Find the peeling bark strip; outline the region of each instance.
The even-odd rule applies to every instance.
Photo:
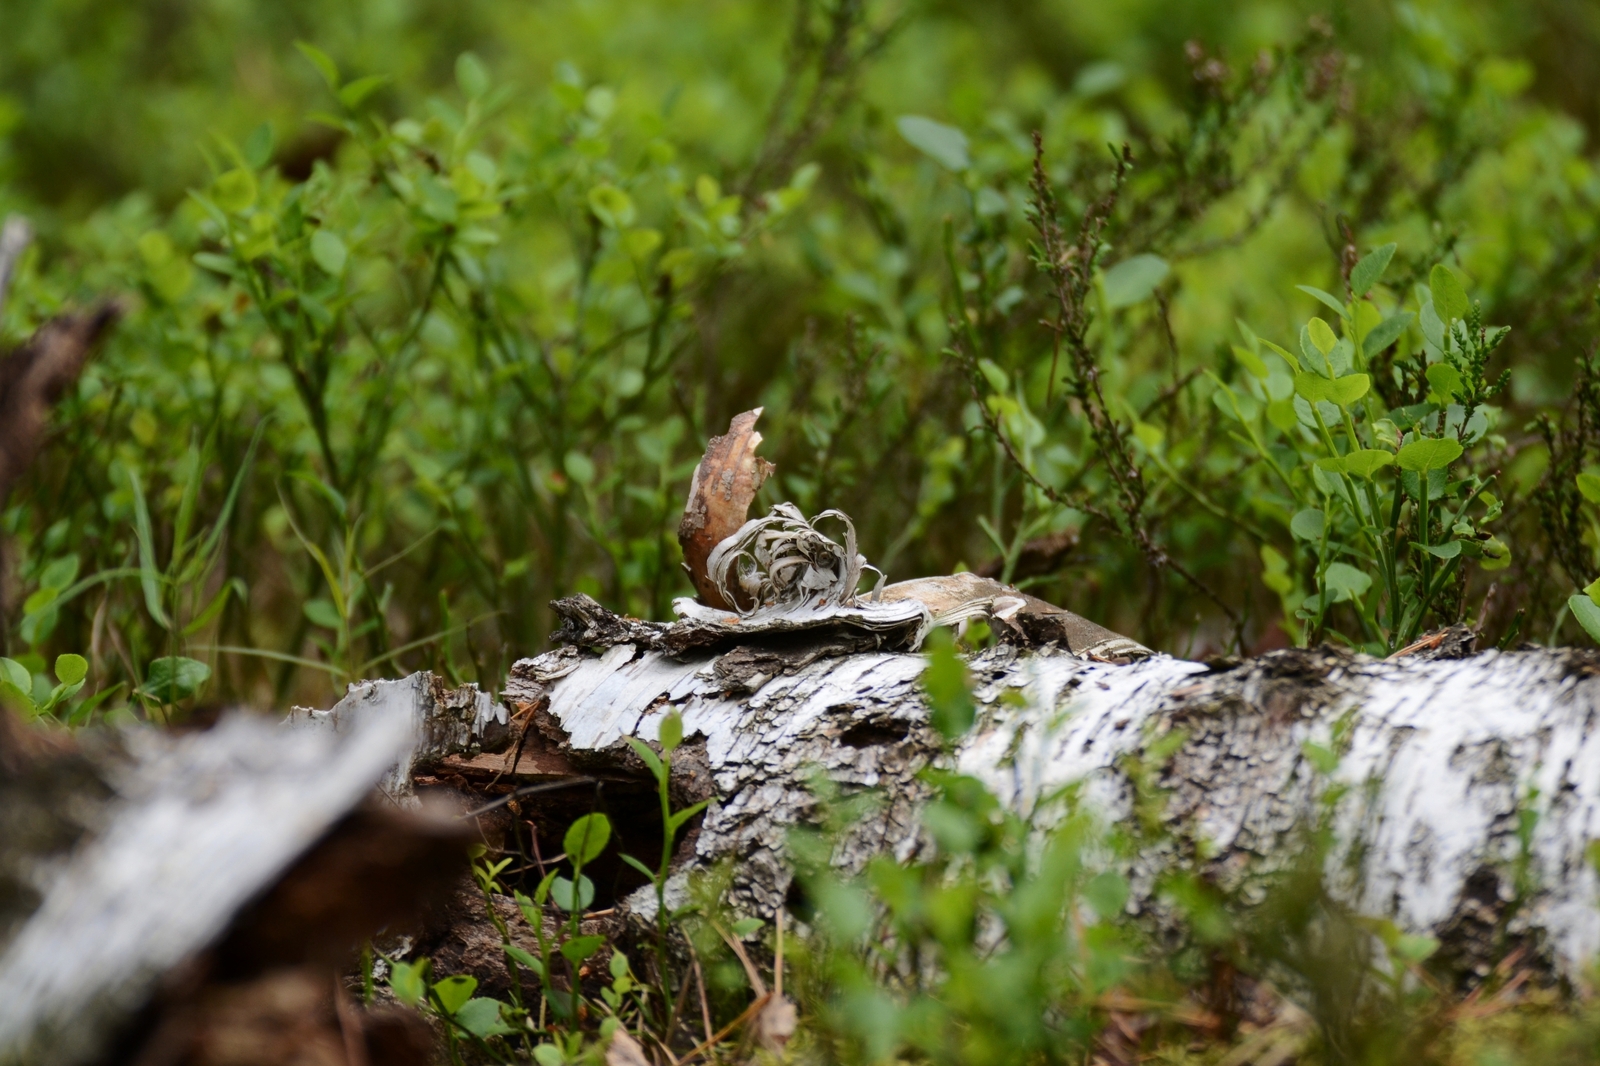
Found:
[[[1185,740],[1157,773],[1174,838],[1209,843],[1207,872],[1228,888],[1245,888],[1262,867],[1291,857],[1329,782],[1353,785],[1338,815],[1343,839],[1370,849],[1362,869],[1338,887],[1364,913],[1393,917],[1406,929],[1440,936],[1445,956],[1469,971],[1482,967],[1507,940],[1531,947],[1559,972],[1573,976],[1600,948],[1600,885],[1585,855],[1600,826],[1600,656],[1574,651],[1489,652],[1464,660],[1412,658],[1387,662],[1333,652],[1280,651],[1223,671],[1159,655],[1125,667],[1089,661],[1053,646],[1032,654],[1002,645],[971,659],[982,709],[979,723],[953,756],[957,767],[982,779],[1014,809],[1026,813],[1063,785],[1081,781],[1087,800],[1112,821],[1129,817],[1134,793],[1125,768],[1158,738],[1180,729]],[[851,828],[836,861],[851,869],[882,850],[906,857],[919,847],[917,812],[927,793],[915,774],[941,755],[918,684],[924,661],[919,655],[881,652],[812,660],[744,649],[681,659],[625,641],[583,651],[568,648],[515,664],[505,697],[545,724],[528,745],[590,767],[629,765],[623,737],[654,741],[668,711],[682,714],[685,735],[703,748],[715,795],[695,842],[695,864],[736,859],[735,904],[767,915],[782,905],[791,879],[783,854],[786,832],[815,811],[807,779],[819,770],[844,790],[879,789],[881,807]],[[1527,856],[1535,887],[1528,899],[1513,900],[1521,811],[1538,813]],[[1332,745],[1341,721],[1342,759],[1330,777],[1315,773],[1306,744]],[[1134,868],[1135,907],[1148,906],[1153,875],[1168,856],[1144,856]],[[1023,706],[1000,696],[1020,691]]]
[[[726,435],[713,437],[693,475],[689,496],[678,534],[684,555],[685,567],[703,603],[713,608],[736,609],[711,578],[708,562],[717,544],[739,531],[758,490],[774,469],[771,463],[754,455],[763,437],[753,429],[763,410],[758,408],[734,416]]]

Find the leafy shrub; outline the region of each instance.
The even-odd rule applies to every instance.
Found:
[[[767,118],[729,142],[629,81],[601,82],[560,63],[535,93],[461,54],[450,87],[425,100],[385,73],[350,72],[309,44],[284,61],[301,94],[322,93],[315,122],[280,145],[281,119],[207,149],[213,175],[168,211],[137,195],[72,225],[49,224],[43,252],[26,263],[4,329],[15,338],[74,292],[137,292],[136,310],[60,412],[61,437],[4,517],[19,561],[7,635],[14,657],[88,648],[94,685],[142,701],[322,699],[330,683],[423,666],[496,685],[511,657],[538,648],[550,623],[542,602],[573,590],[658,618],[683,590],[672,534],[686,476],[702,444],[734,411],[764,402],[779,473],[763,498],[848,509],[871,556],[898,577],[976,565],[1180,653],[1330,638],[1385,652],[1440,624],[1467,618],[1494,639],[1555,631],[1565,597],[1595,577],[1571,558],[1581,457],[1561,442],[1588,423],[1548,411],[1548,442],[1522,427],[1557,391],[1594,262],[1593,173],[1561,117],[1528,100],[1518,62],[1450,50],[1464,26],[1412,12],[1368,75],[1320,28],[1236,72],[1221,54],[1190,48],[1183,91],[1140,97],[1117,66],[1089,67],[1071,87],[928,118],[867,78],[916,69],[904,35],[958,31],[889,9],[848,5],[795,22]],[[1464,454],[1423,482],[1376,453],[1424,465],[1419,438],[1454,438]],[[1477,296],[1447,328],[1432,290],[1444,278]],[[332,150],[291,169],[288,150],[318,129]],[[1369,250],[1397,247],[1379,279]],[[183,684],[149,681],[156,661]],[[1104,155],[1108,133],[1130,149]]]

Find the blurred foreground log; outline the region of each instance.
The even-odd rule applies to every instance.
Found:
[[[344,1000],[338,981],[360,943],[384,926],[408,920],[447,890],[464,869],[465,823],[456,815],[368,802],[374,785],[416,746],[416,722],[399,714],[365,717],[341,730],[293,728],[255,716],[235,714],[208,731],[182,735],[132,730],[78,752],[5,721],[0,737],[0,785],[8,826],[29,828],[31,844],[1,852],[0,885],[10,886],[11,934],[0,958],[0,1063],[137,1062],[141,1064],[424,1063],[431,1060],[432,1033],[413,1014],[359,1011]],[[24,791],[30,783],[52,786],[35,796]]]

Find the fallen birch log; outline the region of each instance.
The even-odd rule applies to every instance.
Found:
[[[681,872],[734,860],[733,903],[759,915],[781,908],[791,887],[785,835],[817,811],[811,776],[820,773],[844,791],[875,789],[883,801],[839,843],[836,862],[850,869],[882,850],[908,855],[922,845],[917,810],[927,791],[917,772],[939,762],[980,778],[1012,808],[1025,814],[1063,786],[1081,782],[1084,799],[1110,821],[1129,818],[1135,796],[1131,771],[1151,748],[1179,732],[1182,743],[1149,771],[1164,792],[1169,837],[1207,855],[1202,869],[1224,887],[1239,888],[1264,867],[1290,860],[1330,784],[1350,785],[1335,822],[1345,844],[1366,849],[1365,862],[1339,886],[1353,907],[1442,940],[1441,957],[1466,973],[1481,972],[1509,945],[1523,946],[1558,973],[1575,978],[1600,947],[1600,887],[1589,858],[1600,820],[1600,657],[1588,652],[1539,650],[1383,661],[1334,651],[1283,651],[1224,668],[1159,656],[1124,665],[1095,662],[1051,645],[1032,651],[1001,645],[970,659],[981,714],[975,728],[948,754],[931,728],[919,683],[924,657],[906,652],[863,652],[819,659],[802,644],[753,653],[748,646],[679,656],[645,648],[641,623],[619,621],[609,637],[516,663],[504,699],[527,734],[503,753],[453,757],[453,771],[509,789],[570,774],[643,775],[624,738],[653,742],[667,713],[681,714],[689,758],[675,787],[682,802],[712,799],[697,832],[681,851]],[[1153,875],[1170,853],[1142,855],[1133,865],[1134,908],[1149,907]],[[654,898],[639,891],[625,905],[651,914]]]

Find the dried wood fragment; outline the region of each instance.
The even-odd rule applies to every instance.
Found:
[[[986,619],[1013,644],[1024,647],[1038,647],[1054,643],[1079,656],[1101,661],[1130,661],[1152,655],[1150,649],[1074,613],[992,579],[968,573],[914,579],[890,585],[881,592],[885,603],[912,600],[922,603],[932,613],[934,625],[959,625],[977,617]]]
[[[727,434],[712,438],[693,475],[688,501],[677,533],[683,550],[685,567],[704,605],[731,611],[736,606],[710,577],[709,560],[717,545],[743,527],[749,508],[762,484],[774,469],[772,464],[754,454],[763,437],[753,429],[763,410],[758,408],[734,416]]]

